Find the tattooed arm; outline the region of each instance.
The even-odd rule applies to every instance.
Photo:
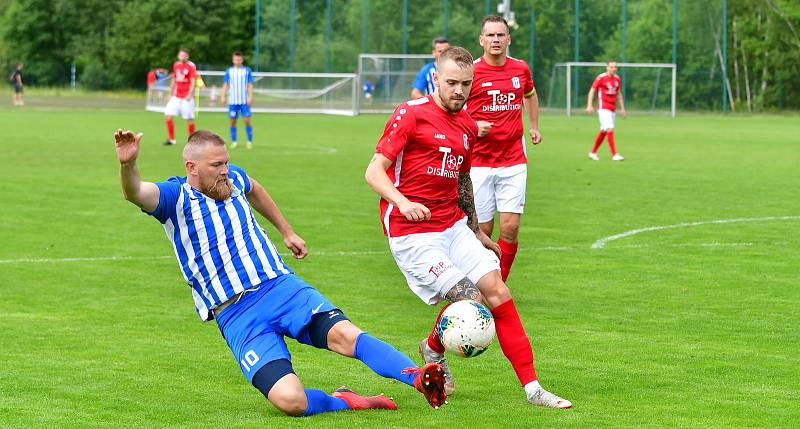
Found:
[[[460,173],[458,177],[458,205],[464,212],[467,216],[467,224],[470,229],[477,233],[479,229],[478,221],[474,201],[474,193],[471,178],[469,173]]]
[[[475,207],[473,188],[471,178],[469,173],[460,173],[458,179],[458,205],[467,216],[467,224],[470,229],[474,231],[477,237],[486,248],[494,252],[499,259],[501,252],[498,244],[493,241],[484,233],[480,229]]]

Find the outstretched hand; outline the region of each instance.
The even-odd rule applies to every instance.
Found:
[[[296,259],[302,259],[308,255],[305,241],[298,235],[292,231],[292,232],[286,234],[283,239],[284,243],[288,249],[292,252],[293,257]]]
[[[138,156],[140,147],[140,141],[143,135],[143,133],[134,134],[134,132],[129,130],[125,131],[119,129],[114,133],[116,150],[120,163],[123,164],[134,162]]]

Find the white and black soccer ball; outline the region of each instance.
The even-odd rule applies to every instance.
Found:
[[[473,300],[466,300],[456,302],[447,307],[441,316],[437,328],[437,332],[442,343],[447,350],[465,357],[472,357],[480,355],[491,345],[495,336],[495,322],[489,309],[483,305]]]

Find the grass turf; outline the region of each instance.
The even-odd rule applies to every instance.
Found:
[[[732,117],[705,116],[633,117],[618,123],[617,142],[627,161],[612,163],[604,145],[599,163],[585,158],[596,131],[595,117],[546,116],[541,120],[545,143],[529,149],[528,201],[521,231],[521,248],[509,282],[533,345],[542,385],[574,402],[575,408],[566,412],[529,407],[510,367],[497,346],[475,360],[452,359],[458,390],[448,406],[433,412],[416,392],[397,382],[379,378],[358,362],[290,342],[296,371],[307,386],[331,390],[343,384],[365,393],[384,392],[397,400],[400,411],[343,412],[300,419],[285,418],[247,384],[213,323],[200,323],[160,225],[121,198],[111,132],[120,126],[145,132],[139,166],[145,179],[158,180],[183,172],[179,148],[159,146],[164,136],[162,116],[139,111],[49,110],[0,108],[2,179],[0,183],[0,297],[3,331],[0,337],[0,427],[306,427],[432,427],[459,424],[481,427],[666,427],[795,426],[800,424],[798,369],[800,365],[800,288],[800,218],[692,226],[648,232],[608,242],[604,249],[591,249],[596,240],[632,229],[722,219],[800,216],[797,173],[800,162],[800,122],[796,116]],[[388,251],[378,222],[377,199],[362,179],[384,116],[341,117],[257,115],[254,120],[256,148],[233,150],[231,159],[265,184],[299,234],[307,240],[312,255],[290,265],[342,308],[356,324],[417,359],[416,348],[437,312],[421,303],[407,288]],[[201,113],[198,123],[228,137],[225,116]],[[115,256],[133,259],[65,261],[61,258],[101,258]],[[177,120],[178,140],[186,138],[184,122]]]

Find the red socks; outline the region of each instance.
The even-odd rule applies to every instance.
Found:
[[[595,140],[595,142],[591,152],[595,154],[602,143],[607,133],[604,131],[600,131],[597,136]]]
[[[609,147],[612,155],[616,155],[616,151],[615,146],[613,129],[607,132],[608,140]]]
[[[442,314],[444,311],[450,304],[449,303],[442,307],[438,316],[437,317],[432,330],[428,338],[428,346],[434,351],[438,353],[444,353],[445,349],[441,342],[437,332],[437,328]]]
[[[517,251],[518,247],[518,243],[509,243],[503,240],[504,239],[499,239],[497,242],[502,252],[501,254],[500,261],[501,276],[503,281],[505,282],[509,276],[510,270],[515,258]]]
[[[504,354],[511,363],[514,370],[523,386],[537,379],[536,372],[534,366],[534,359],[531,346],[512,299],[492,309],[492,313],[494,317],[498,341]]]
[[[175,139],[174,122],[172,118],[173,117],[167,117],[166,120],[166,124],[168,135],[169,140],[174,141]]]
[[[195,130],[195,126],[194,122],[190,122],[188,125],[188,131],[189,135],[193,134]]]

